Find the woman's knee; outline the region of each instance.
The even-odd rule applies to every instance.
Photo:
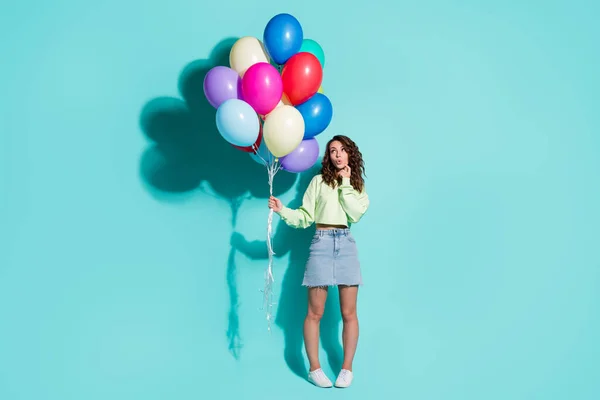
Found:
[[[309,307],[307,315],[307,318],[312,321],[319,322],[322,318],[324,313],[324,309],[319,308],[315,307]]]
[[[341,312],[343,321],[344,323],[353,322],[357,320],[357,314],[356,309],[357,308],[354,307],[350,308],[342,308]]]

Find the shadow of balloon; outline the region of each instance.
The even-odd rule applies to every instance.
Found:
[[[144,105],[140,118],[141,129],[152,143],[142,156],[140,162],[140,174],[147,190],[157,199],[167,202],[180,201],[201,191],[225,200],[231,205],[231,230],[235,229],[238,210],[244,200],[251,198],[269,198],[269,188],[266,168],[252,160],[249,154],[235,148],[223,139],[217,130],[215,121],[216,109],[209,104],[204,95],[203,84],[206,73],[218,64],[228,66],[229,51],[238,38],[228,38],[221,41],[212,51],[209,58],[192,61],[183,70],[179,77],[178,85],[181,98],[164,96],[152,99]],[[232,246],[227,263],[226,275],[230,297],[227,336],[230,351],[235,358],[239,358],[241,345],[238,310],[238,293],[236,279],[235,250]],[[275,176],[272,193],[277,196],[287,192],[295,183],[297,175],[282,171]]]

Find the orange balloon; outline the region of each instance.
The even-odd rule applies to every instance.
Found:
[[[285,93],[284,93],[282,97],[281,102],[286,105],[293,105]]]

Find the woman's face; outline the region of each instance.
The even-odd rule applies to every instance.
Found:
[[[332,165],[338,169],[338,170],[343,168],[348,165],[348,154],[345,149],[343,145],[340,141],[333,141],[329,147],[329,154]]]

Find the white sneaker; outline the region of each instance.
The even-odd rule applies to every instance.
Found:
[[[350,370],[342,369],[336,380],[335,385],[337,387],[342,388],[346,388],[350,386],[352,382],[353,378],[353,374]]]
[[[319,387],[325,388],[329,388],[333,386],[332,383],[321,368],[320,368],[308,373],[308,381]]]

